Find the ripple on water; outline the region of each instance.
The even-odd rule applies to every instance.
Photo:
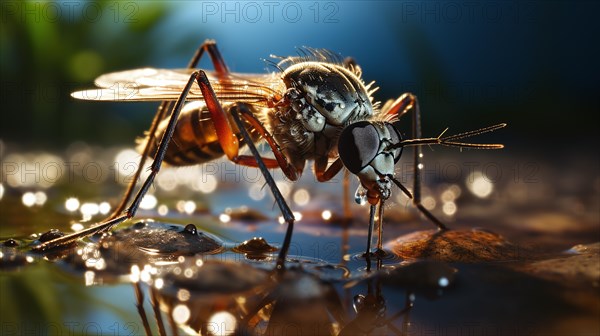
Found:
[[[24,266],[34,261],[34,259],[30,256],[28,256],[24,253],[20,251],[15,248],[3,246],[0,249],[0,270],[14,270]]]
[[[154,289],[160,305],[180,328],[200,334],[209,334],[206,328],[223,314],[227,315],[227,330],[235,331],[247,317],[248,312],[255,311],[255,307],[260,307],[261,303],[275,285],[270,272],[253,267],[245,263],[216,260],[204,260],[198,256],[184,257],[182,262],[155,275],[161,279],[161,285],[160,289]]]
[[[456,281],[457,269],[443,262],[431,261],[420,261],[407,264],[403,266],[397,267],[389,271],[380,273],[383,283],[393,286],[405,287],[409,288],[428,289],[436,290],[453,286]]]
[[[147,265],[159,267],[172,265],[178,263],[179,258],[185,256],[213,254],[220,252],[223,248],[222,242],[209,234],[199,231],[195,225],[189,223],[187,226],[148,221],[141,221],[129,227],[106,234],[96,243],[90,243],[77,249],[76,253],[71,253],[66,262],[78,269],[92,269],[109,278],[113,276],[128,275],[134,265],[141,269]]]
[[[219,252],[222,248],[222,243],[215,237],[203,232],[198,231],[195,225],[189,224],[185,227],[175,224],[169,224],[158,222],[144,221],[137,223],[130,227],[113,232],[107,235],[100,241],[100,245],[106,248],[112,245],[124,245],[131,246],[151,255],[162,255],[165,257],[174,257],[182,255],[207,254],[213,254]]]

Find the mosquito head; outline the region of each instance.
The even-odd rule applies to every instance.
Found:
[[[361,79],[353,72],[338,65],[321,62],[303,62],[291,66],[284,71],[282,78],[287,88],[286,98],[297,119],[303,124],[306,130],[313,132],[322,132],[326,125],[342,126],[352,120],[363,119],[373,114],[373,107],[367,87],[363,84]]]
[[[402,140],[400,133],[392,124],[385,122],[374,122],[362,121],[348,125],[341,133],[338,144],[339,155],[345,167],[359,178],[361,184],[367,191],[368,202],[375,204],[381,199],[387,199],[391,194],[392,181],[395,165],[401,157],[402,147],[391,149],[391,145],[398,143]]]

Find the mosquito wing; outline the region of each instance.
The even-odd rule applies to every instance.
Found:
[[[165,69],[143,68],[105,74],[94,80],[97,88],[71,93],[74,98],[86,100],[107,101],[154,101],[177,100],[181,94],[191,75],[197,69]],[[219,99],[222,103],[233,102],[243,102],[256,104],[265,103],[269,97],[275,94],[280,94],[283,85],[280,78],[274,73],[270,74],[229,74],[225,77],[217,77],[214,72],[207,72],[208,78]],[[195,84],[187,96],[187,100],[202,100],[202,94]]]

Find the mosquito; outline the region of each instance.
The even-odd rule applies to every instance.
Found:
[[[276,262],[276,269],[283,269],[293,232],[294,216],[268,169],[279,168],[290,181],[298,181],[309,159],[313,161],[314,174],[319,182],[329,181],[345,167],[361,181],[357,197],[371,203],[367,255],[371,252],[371,239],[375,215],[378,211],[379,237],[378,250],[381,250],[381,232],[384,203],[390,196],[393,183],[412,199],[415,206],[442,231],[447,227],[421,205],[420,146],[435,144],[459,147],[490,149],[502,148],[502,144],[480,144],[457,142],[457,140],[502,128],[505,123],[452,136],[429,138],[421,138],[420,112],[416,96],[406,93],[382,106],[373,100],[374,83],[367,84],[363,81],[360,67],[350,58],[344,59],[326,50],[301,47],[297,56],[283,57],[272,56],[277,62],[269,61],[276,71],[264,74],[233,73],[229,70],[213,40],[207,40],[198,49],[185,69],[162,69],[146,68],[105,74],[95,80],[96,89],[75,92],[71,95],[76,99],[107,101],[162,101],[145,137],[137,146],[142,155],[136,172],[114,212],[104,220],[86,229],[39,244],[34,249],[40,251],[70,243],[80,238],[109,230],[118,224],[135,216],[143,197],[151,186],[163,163],[178,167],[199,164],[225,156],[235,164],[259,168],[288,226]],[[404,147],[414,146],[415,177],[412,193],[394,177],[394,169]],[[412,138],[404,140],[396,125],[402,115],[412,113]],[[149,174],[135,195],[136,186],[146,159],[153,156]],[[254,143],[265,140],[273,154],[271,158],[261,156]],[[209,55],[214,71],[199,70],[197,66],[204,53]],[[247,146],[251,155],[241,154],[240,148]]]

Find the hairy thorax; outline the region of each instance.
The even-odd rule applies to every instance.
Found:
[[[280,105],[275,113],[271,114],[268,121],[273,135],[292,164],[301,172],[306,160],[324,158],[338,158],[337,147],[339,135],[345,126],[358,120],[368,119],[375,113],[368,89],[360,78],[360,74],[352,71],[338,64],[319,62],[300,62],[289,67],[283,72],[282,77],[287,89],[285,96],[285,103]]]

